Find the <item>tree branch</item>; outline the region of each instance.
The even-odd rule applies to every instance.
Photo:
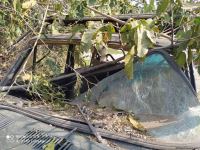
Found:
[[[112,20],[119,23],[120,25],[124,25],[126,22],[111,16],[103,13],[95,9],[88,6],[85,7],[93,11],[94,11],[94,12],[99,14]]]

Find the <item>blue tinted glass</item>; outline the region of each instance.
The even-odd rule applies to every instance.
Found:
[[[159,53],[155,53],[147,57],[143,62],[141,61],[137,62],[134,66],[134,76],[132,80],[129,80],[123,70],[116,73],[98,83],[97,86],[92,89],[92,95],[91,99],[96,100],[100,105],[113,107],[127,111],[132,112],[136,114],[143,113],[153,114],[168,115],[178,114],[185,111],[189,109],[189,107],[197,105],[197,100],[195,96],[191,90],[181,76],[173,68],[168,62],[163,55]]]

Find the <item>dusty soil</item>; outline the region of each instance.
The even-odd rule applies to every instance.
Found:
[[[134,126],[129,122],[128,117],[129,114],[123,111],[119,111],[114,109],[108,108],[100,108],[99,106],[92,103],[84,102],[83,102],[79,104],[79,105],[83,112],[85,117],[91,122],[94,127],[104,129],[122,135],[127,135],[131,138],[132,137],[137,137],[147,139],[151,139],[150,138],[146,132],[140,131],[140,129],[134,128]],[[67,104],[66,106],[62,108],[49,105],[39,104],[35,102],[31,104],[28,104],[32,106],[30,107],[33,108],[40,110],[45,111],[54,116],[64,117],[71,118],[84,121],[84,119],[82,115],[79,111],[77,107],[72,105]],[[139,122],[139,120],[132,115],[135,120]]]
[[[143,132],[133,127],[133,126],[128,120],[128,115],[126,112],[120,111],[115,110],[110,108],[101,108],[94,104],[88,103],[83,103],[79,105],[84,115],[95,128],[99,128],[102,129],[116,133],[120,135],[125,135],[131,138],[131,137],[135,137],[144,139],[153,140],[148,134],[147,132]],[[32,108],[34,108],[47,111],[48,113],[54,116],[71,118],[83,121],[85,121],[82,115],[76,106],[66,105],[66,107],[64,108],[57,108],[50,106],[44,107],[44,105],[40,106],[41,105],[34,105],[36,104],[32,105]],[[106,143],[103,143],[110,147],[116,149],[120,149],[117,145],[110,141],[106,141]],[[88,137],[95,142],[96,140],[97,139],[92,136]]]

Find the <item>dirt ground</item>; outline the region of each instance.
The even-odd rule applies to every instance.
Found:
[[[99,128],[106,130],[123,135],[128,135],[131,139],[132,135],[134,137],[145,138],[143,139],[149,138],[148,133],[141,129],[136,127],[129,121],[128,117],[131,115],[134,120],[139,123],[139,119],[135,118],[133,114],[130,114],[123,111],[119,111],[111,108],[100,108],[99,106],[92,103],[86,102],[82,102],[78,104],[80,107],[84,115],[94,127]],[[46,111],[50,114],[54,116],[64,117],[68,116],[67,117],[79,120],[85,121],[84,118],[81,113],[76,106],[71,105],[67,104],[64,108],[56,107],[51,105],[47,105],[41,104],[43,105],[39,105],[36,103],[32,103],[31,106],[33,108]]]

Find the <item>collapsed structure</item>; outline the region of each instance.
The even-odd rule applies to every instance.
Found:
[[[27,45],[27,49],[23,51],[21,55],[10,69],[0,84],[0,91],[9,91],[9,93],[15,95],[26,94],[26,84],[20,82],[21,85],[12,85],[21,69],[28,57],[31,61],[29,64],[28,69],[34,74],[37,70],[42,68],[37,67],[50,53],[43,53],[42,57],[38,58],[40,52],[39,45],[69,45],[66,54],[65,66],[60,74],[48,79],[56,87],[61,87],[65,94],[67,99],[73,99],[73,101],[79,101],[83,99],[89,88],[91,88],[91,94],[89,100],[98,104],[103,107],[111,107],[131,113],[135,114],[146,129],[150,136],[152,136],[152,141],[136,138],[131,138],[117,135],[98,129],[99,134],[104,138],[113,140],[118,142],[119,147],[135,149],[145,148],[148,149],[196,149],[200,148],[199,142],[200,138],[198,132],[200,125],[199,101],[198,101],[195,90],[196,90],[192,64],[190,64],[188,70],[184,70],[178,67],[171,55],[171,43],[168,39],[164,38],[157,39],[157,44],[154,49],[150,49],[147,56],[143,62],[137,60],[133,62],[135,67],[133,74],[134,78],[131,80],[128,79],[123,71],[124,67],[123,59],[125,54],[122,50],[118,50],[121,45],[118,34],[113,34],[111,39],[108,43],[108,47],[115,49],[121,52],[120,57],[116,58],[109,53],[113,59],[103,63],[100,63],[96,53],[92,54],[89,62],[99,62],[93,65],[83,68],[76,68],[74,63],[76,47],[81,43],[81,33],[76,33],[73,37],[71,32],[64,35],[45,35],[38,40],[37,37],[32,38]],[[12,121],[16,117],[23,121],[15,121],[15,126],[9,121],[3,122],[7,125],[0,132],[5,135],[8,130],[14,134],[19,134],[17,130],[26,135],[20,139],[22,148],[25,144],[25,149],[30,146],[41,149],[43,145],[48,143],[53,137],[57,138],[58,149],[66,149],[71,147],[69,142],[63,138],[59,137],[58,133],[64,132],[58,128],[71,129],[75,129],[80,132],[90,134],[95,134],[86,124],[71,120],[64,121],[63,119],[53,117],[49,115],[8,105],[2,104],[0,107],[0,113],[4,116],[8,116]],[[77,79],[77,73],[83,76],[82,80],[83,84],[80,88],[81,95],[76,97],[73,89]],[[92,149],[107,149],[107,147],[97,145],[82,139],[78,135],[72,140],[73,145],[77,145],[77,138],[83,144],[88,142]],[[100,21],[98,20],[110,21],[105,18],[99,17],[95,18],[83,18],[79,23],[84,23],[88,21]],[[37,143],[31,135],[33,134],[44,135],[45,141]],[[53,136],[46,136],[45,133],[31,129],[39,127],[44,130]],[[45,126],[49,124],[56,126],[56,133],[51,131],[53,127]],[[120,16],[123,21],[135,16]],[[78,20],[64,20],[65,24],[72,23]],[[153,15],[145,15],[141,18],[153,17]],[[37,45],[33,48],[35,41],[37,41]],[[62,144],[58,142],[65,140]],[[51,18],[47,19],[50,23]],[[90,146],[85,145],[86,149]],[[127,50],[125,46],[123,50]],[[13,142],[13,146],[17,143]]]

